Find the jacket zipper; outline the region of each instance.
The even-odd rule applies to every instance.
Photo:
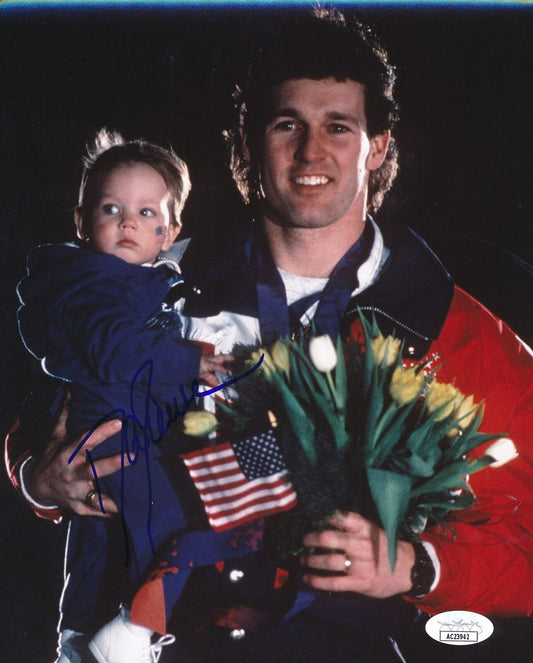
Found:
[[[352,309],[345,314],[346,315],[357,313],[357,311],[372,311],[378,313],[399,326],[406,331],[417,337],[429,342],[429,338],[416,331],[404,324],[381,309],[369,306],[365,306],[363,307],[359,307],[356,309]]]

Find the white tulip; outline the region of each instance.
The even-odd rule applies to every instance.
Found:
[[[485,454],[495,459],[490,465],[492,467],[498,467],[503,465],[517,457],[519,455],[512,440],[508,438],[499,438],[486,450]]]
[[[309,355],[312,362],[316,369],[325,373],[329,372],[337,365],[337,356],[335,347],[329,335],[323,335],[311,339],[309,345]]]

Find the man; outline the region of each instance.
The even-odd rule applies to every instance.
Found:
[[[356,514],[337,514],[332,530],[306,535],[300,564],[308,570],[301,579],[296,568],[283,569],[264,549],[232,560],[220,555],[221,564],[196,569],[173,615],[179,640],[178,660],[267,661],[402,661],[395,638],[414,618],[412,602],[430,613],[459,607],[502,616],[531,613],[533,529],[530,456],[526,445],[533,413],[532,360],[513,334],[467,295],[454,288],[448,275],[423,242],[408,230],[377,226],[366,213],[376,211],[395,174],[393,75],[385,54],[363,29],[349,27],[338,13],[321,12],[291,19],[279,27],[279,38],[254,63],[248,83],[241,89],[239,123],[228,133],[233,150],[233,171],[240,190],[256,209],[256,223],[212,264],[190,247],[181,263],[192,289],[185,303],[189,338],[214,343],[219,352],[230,352],[235,344],[269,343],[277,337],[304,333],[311,319],[321,333],[346,335],[359,307],[374,311],[382,331],[405,338],[406,358],[418,359],[438,351],[444,363],[441,376],[486,403],[485,428],[509,432],[522,456],[508,467],[487,471],[472,481],[480,503],[471,520],[454,523],[455,537],[444,531],[427,532],[420,547],[400,541],[394,573],[389,570],[385,532]],[[23,472],[26,492],[36,503],[96,516],[84,501],[92,486],[90,472],[81,458],[67,468],[71,447],[64,448],[64,437],[58,428],[55,439],[31,459]],[[111,433],[114,424],[108,423],[91,436],[92,446]],[[96,467],[100,476],[117,468],[117,459],[108,459]],[[324,577],[313,570],[336,571],[337,575]],[[105,500],[108,514],[116,508]]]

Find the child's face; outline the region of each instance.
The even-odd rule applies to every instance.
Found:
[[[98,194],[85,222],[92,248],[101,252],[114,255],[132,264],[152,263],[160,252],[169,249],[179,231],[179,227],[170,224],[169,199],[169,192],[162,176],[152,167],[143,163],[132,163],[119,166],[102,177]]]

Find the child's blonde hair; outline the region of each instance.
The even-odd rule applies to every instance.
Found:
[[[87,146],[87,153],[83,160],[83,170],[78,199],[78,210],[84,226],[90,210],[97,193],[100,179],[119,166],[128,163],[143,163],[148,165],[158,172],[163,178],[170,194],[169,203],[170,220],[173,225],[181,227],[181,213],[190,191],[191,187],[189,172],[186,163],[175,154],[172,149],[165,149],[157,145],[141,139],[125,141],[120,133],[103,128],[97,132],[92,146]]]

